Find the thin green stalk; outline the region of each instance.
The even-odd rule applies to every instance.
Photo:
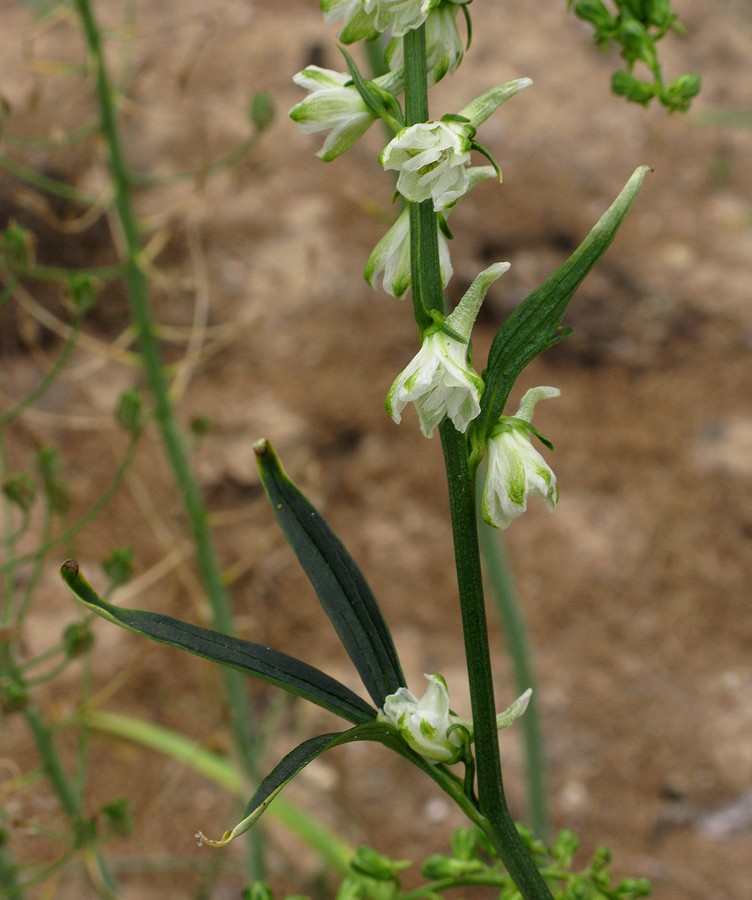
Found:
[[[34,704],[29,704],[24,710],[24,716],[35,741],[41,760],[43,769],[54,789],[60,803],[75,832],[84,833],[80,796],[75,789],[63,767],[54,745],[51,733],[43,717],[40,709]],[[97,866],[91,876],[97,879],[99,888],[105,896],[114,897],[118,896],[118,886],[99,847],[91,846],[87,849]]]
[[[41,709],[32,702],[22,711],[37,748],[44,772],[53,788],[63,810],[70,823],[73,835],[81,832],[81,793],[67,774],[55,747],[51,731],[45,721]],[[15,555],[15,543],[13,539],[7,543],[9,559],[6,567],[2,623],[17,625],[22,622],[32,593],[42,572],[44,555],[40,553],[31,554],[36,566],[31,574],[19,608],[14,610],[14,598],[18,588],[15,576],[21,559]],[[118,895],[118,887],[99,848],[90,845],[83,850],[92,859],[91,874],[99,886],[101,895],[113,898]],[[14,644],[9,641],[0,646],[0,669],[25,688],[29,688],[15,659]],[[5,852],[4,857],[8,864],[0,866],[0,886],[7,890],[8,898],[22,898],[24,889],[16,880],[9,855]],[[3,432],[0,428],[0,473],[4,474],[7,469],[7,460]],[[52,522],[52,510],[49,501],[46,505],[43,535],[48,535]],[[6,517],[11,517],[10,504],[5,502]],[[79,849],[75,841],[70,854]]]
[[[474,472],[470,471],[467,441],[446,419],[440,426],[447,475],[457,574],[475,735],[479,810],[492,827],[495,848],[525,900],[550,900],[551,895],[537,868],[525,849],[505,801],[499,752],[495,705],[476,520]],[[411,210],[412,289],[425,310],[442,310],[442,298],[435,217],[431,200]],[[407,32],[404,38],[406,94],[406,112],[408,124],[428,120],[428,103],[424,27]],[[416,317],[421,311],[416,306]]]
[[[125,454],[112,480],[106,489],[84,515],[55,536],[43,542],[33,550],[16,556],[9,550],[7,560],[0,563],[0,574],[7,572],[23,564],[40,559],[53,548],[67,543],[78,533],[95,520],[106,507],[118,489],[131,465],[138,443],[138,434],[132,434]]]
[[[184,438],[177,424],[169,394],[169,389],[150,307],[147,276],[141,266],[142,252],[135,213],[132,206],[128,173],[121,144],[114,102],[104,59],[99,30],[89,0],[76,0],[76,5],[95,70],[97,100],[101,118],[101,130],[108,148],[111,180],[115,189],[115,206],[125,245],[125,278],[133,321],[137,331],[143,368],[154,399],[155,415],[179,494],[182,498],[195,546],[200,577],[211,607],[214,628],[230,634],[233,629],[232,606],[224,586],[210,531],[207,512],[196,482],[191,473]],[[244,679],[234,670],[223,668],[222,673],[230,709],[231,725],[236,747],[244,767],[253,781],[257,780],[257,765],[248,696]],[[251,842],[255,848],[254,877],[263,877],[263,859],[257,830]]]
[[[459,593],[475,736],[479,810],[491,824],[496,838],[494,845],[524,900],[550,900],[551,895],[535,864],[528,854],[520,837],[506,803],[501,769],[487,623],[483,590],[477,529],[474,475],[469,469],[467,441],[446,418],[439,427],[446,466]]]
[[[16,877],[17,871],[16,865],[8,850],[5,846],[0,845],[0,890],[3,896],[10,900],[23,900],[24,896],[24,892]]]
[[[52,784],[64,811],[70,819],[77,819],[80,810],[79,799],[56,753],[50,732],[44,720],[40,709],[34,704],[29,704],[24,711],[24,715],[30,730],[33,735],[41,758],[43,770]]]
[[[23,274],[27,277],[47,281],[64,281],[70,277],[71,269],[65,267],[40,264],[36,264]],[[87,267],[78,267],[74,270],[76,274],[103,281],[107,281],[122,278],[124,273],[121,264]]]
[[[547,843],[549,831],[545,752],[538,711],[535,669],[524,622],[503,544],[497,531],[481,521],[479,525],[480,546],[492,595],[501,621],[507,649],[512,664],[517,694],[521,694],[530,687],[534,691],[521,722],[525,752],[529,823],[536,837]]]
[[[430,310],[443,311],[443,287],[440,273],[437,222],[431,199],[418,204],[409,203],[412,294],[416,321],[421,332],[433,321],[430,316]],[[405,111],[407,125],[425,122],[429,117],[427,77],[425,59],[425,28],[421,27],[407,32],[404,38],[405,54]]]
[[[75,345],[82,324],[83,314],[78,314],[72,324],[66,342],[54,363],[39,383],[21,400],[0,416],[0,429],[19,415],[45,393],[57,378],[64,367]]]
[[[0,168],[35,188],[63,199],[79,203],[84,206],[94,206],[100,198],[82,191],[62,181],[44,175],[4,154],[0,154]]]

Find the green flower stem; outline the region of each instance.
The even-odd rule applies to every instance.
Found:
[[[8,900],[24,900],[24,891],[17,879],[17,866],[15,861],[6,847],[0,844],[0,889]]]
[[[437,225],[432,201],[430,199],[419,204],[409,203],[411,254],[412,293],[415,316],[421,334],[434,321],[428,313],[432,310],[443,311],[443,289],[440,272]],[[427,78],[425,59],[425,30],[423,26],[406,32],[404,38],[405,72],[405,110],[407,126],[429,120]]]
[[[103,55],[99,30],[89,0],[76,0],[76,8],[82,24],[89,52],[95,68],[97,100],[101,119],[101,130],[108,146],[111,178],[115,191],[115,206],[125,245],[125,277],[132,317],[138,336],[143,368],[154,399],[156,419],[179,493],[183,500],[196,550],[199,573],[211,607],[214,628],[230,634],[233,630],[232,607],[224,586],[209,527],[207,513],[197,485],[190,470],[185,442],[176,421],[169,394],[169,388],[149,304],[148,281],[140,263],[142,251],[130,194],[130,184],[119,133],[113,97]],[[238,672],[224,667],[222,673],[229,704],[233,736],[244,767],[253,781],[257,780],[255,745],[245,681]],[[263,877],[263,863],[260,845],[255,848],[255,876]]]
[[[490,824],[495,848],[525,900],[550,900],[551,894],[521,840],[505,801],[500,762],[495,706],[476,521],[474,471],[470,471],[467,442],[446,418],[440,426],[448,482],[452,525],[476,746],[478,791],[480,811]],[[410,206],[412,285],[418,325],[422,331],[428,310],[441,310],[443,306],[435,215],[432,201]],[[404,38],[406,115],[408,125],[429,120],[424,27],[407,32]]]
[[[525,749],[529,823],[536,837],[547,843],[549,829],[545,753],[538,712],[535,671],[525,626],[502,541],[497,530],[480,521],[478,522],[480,545],[492,596],[497,607],[514,673],[517,695],[532,687],[533,693],[525,713],[520,722],[523,733]]]
[[[446,418],[439,427],[446,466],[457,575],[475,736],[479,809],[493,829],[495,847],[524,900],[550,900],[551,895],[535,864],[528,854],[518,833],[505,799],[499,752],[495,702],[478,542],[474,476],[469,467],[467,441]]]

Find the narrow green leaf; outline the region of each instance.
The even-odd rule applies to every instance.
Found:
[[[78,716],[86,727],[104,732],[151,749],[188,766],[201,775],[236,796],[243,796],[245,781],[235,761],[219,754],[182,734],[153,723],[130,716],[85,707]],[[269,813],[281,824],[319,854],[325,864],[338,872],[348,872],[348,862],[356,851],[317,819],[283,797],[277,797]]]
[[[262,439],[254,445],[263,484],[278,522],[313,586],[323,607],[376,705],[381,707],[385,698],[406,684],[390,631],[364,576],[344,546],[318,512],[288,478],[270,444]]]
[[[401,754],[420,764],[421,768],[431,767],[410,750],[393,727],[380,721],[362,724],[343,732],[328,733],[306,740],[288,753],[262,782],[244,809],[241,820],[218,840],[209,839],[200,831],[197,836],[201,843],[216,847],[223,846],[250,829],[257,821],[284,787],[310,763],[324,752],[337,746],[357,741],[374,741],[382,743]]]
[[[157,613],[114,606],[101,599],[80,572],[75,560],[67,560],[61,567],[62,577],[77,598],[96,614],[114,623],[159,642],[183,649],[195,655],[252,675],[284,689],[324,708],[355,724],[369,722],[375,718],[376,712],[371,706],[344,685],[319,670],[283,653],[270,648],[197,626]]]
[[[574,293],[596,262],[609,246],[641,186],[649,167],[643,165],[635,171],[614,202],[571,256],[520,304],[497,333],[489,353],[488,364],[483,376],[486,387],[482,398],[480,415],[472,424],[471,438],[473,445],[475,461],[479,461],[489,432],[501,416],[509,394],[518,376],[535,356],[566,337],[568,332],[560,327],[561,320]]]
[[[379,743],[406,759],[434,781],[479,828],[489,834],[490,824],[479,811],[475,803],[465,791],[464,783],[444,765],[430,762],[412,750],[393,726],[384,722],[376,721],[357,725],[347,731],[324,734],[307,740],[288,753],[262,782],[245,808],[240,821],[218,840],[210,840],[200,831],[197,836],[201,842],[217,847],[225,845],[251,828],[263,814],[284,787],[312,761],[326,751],[338,746],[357,741],[371,741]]]

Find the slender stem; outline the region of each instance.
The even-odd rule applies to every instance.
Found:
[[[53,742],[50,730],[45,722],[40,709],[34,704],[30,704],[24,711],[24,716],[35,741],[41,760],[44,771],[51,783],[65,813],[75,830],[79,829],[83,836],[85,825],[81,813],[81,803],[80,796],[63,768]],[[94,846],[90,846],[84,851],[90,853],[95,863],[95,868],[91,875],[99,884],[100,891],[104,896],[115,897],[118,893],[117,884],[100,849]]]
[[[34,549],[26,553],[15,555],[9,552],[5,561],[0,563],[0,574],[32,561],[40,559],[53,548],[70,542],[73,537],[97,518],[110,502],[123,480],[133,460],[138,443],[138,434],[132,434],[124,457],[114,475],[112,480],[105,490],[86,513],[55,536],[43,541]]]
[[[484,523],[479,521],[479,533],[480,545],[493,598],[501,621],[507,648],[512,664],[517,695],[532,687],[533,693],[525,713],[521,720],[525,751],[529,822],[536,837],[546,842],[548,838],[549,827],[547,805],[546,770],[545,754],[538,710],[535,671],[525,625],[502,542],[497,531]]]
[[[56,753],[50,732],[42,716],[40,709],[35,704],[30,704],[23,712],[30,730],[33,735],[41,758],[43,769],[53,785],[64,811],[69,818],[74,819],[80,814],[80,803],[71,781],[64,770]]]
[[[115,191],[115,206],[125,245],[125,277],[133,321],[137,331],[143,368],[154,399],[155,415],[176,484],[183,501],[196,549],[197,563],[202,583],[210,603],[214,627],[221,632],[231,633],[233,629],[232,606],[224,586],[210,531],[207,512],[196,482],[191,473],[184,438],[177,424],[169,394],[169,387],[149,303],[148,281],[141,264],[141,247],[136,218],[131,201],[129,176],[122,149],[113,97],[107,72],[98,28],[89,0],[76,0],[76,7],[82,23],[90,55],[95,67],[96,89],[102,132],[108,147],[111,177]],[[230,709],[231,725],[237,749],[243,764],[253,781],[258,779],[248,694],[242,675],[224,667],[222,672]],[[257,877],[263,877],[262,849],[257,846],[255,865]],[[254,831],[252,842],[259,841],[259,832]]]
[[[501,769],[487,623],[481,573],[476,514],[474,477],[469,468],[467,442],[448,419],[439,426],[446,465],[456,564],[475,738],[479,806],[482,813],[492,826],[496,839],[494,843],[501,859],[525,900],[543,900],[551,895],[535,864],[526,851],[506,803]]]
[[[465,439],[446,418],[440,428],[447,474],[458,583],[476,744],[478,793],[480,812],[490,823],[495,848],[525,900],[550,900],[551,895],[535,864],[526,851],[506,804],[501,771],[496,716],[476,519],[474,472],[470,471],[468,448]],[[421,318],[431,309],[441,310],[443,306],[435,215],[431,200],[411,207],[411,270],[414,301],[419,328],[423,328]],[[406,116],[409,125],[428,120],[428,104],[424,26],[406,33],[404,39]]]
[[[40,190],[58,197],[88,206],[93,206],[98,202],[98,198],[94,195],[83,192],[65,182],[44,175],[3,154],[0,154],[0,169],[4,169],[14,176]]]
[[[443,289],[440,272],[437,224],[432,199],[418,204],[409,203],[412,295],[416,321],[421,332],[432,323],[429,310],[443,311]],[[427,79],[425,60],[425,40],[424,27],[406,32],[404,37],[405,57],[405,108],[407,126],[426,121],[429,117]]]

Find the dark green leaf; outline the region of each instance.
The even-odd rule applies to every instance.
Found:
[[[369,722],[345,731],[320,735],[302,743],[285,756],[262,782],[245,808],[240,822],[218,840],[210,840],[200,833],[200,842],[215,846],[222,846],[250,829],[266,810],[272,801],[286,785],[310,763],[324,752],[337,746],[357,741],[374,741],[382,743],[416,762],[422,768],[432,768],[427,763],[411,751],[393,727],[382,722]]]
[[[63,579],[79,600],[95,613],[112,622],[157,641],[183,649],[198,656],[252,675],[273,684],[335,713],[345,719],[356,724],[369,722],[375,718],[375,710],[345,686],[319,670],[285,654],[267,647],[186,623],[168,616],[151,612],[118,607],[108,603],[99,597],[81,574],[77,562],[68,559],[60,569]]]
[[[489,433],[499,420],[510,392],[518,376],[534,357],[566,336],[560,325],[568,304],[576,290],[599,258],[611,243],[619,226],[631,205],[649,169],[644,165],[636,170],[614,202],[571,256],[520,304],[497,333],[489,353],[488,364],[483,376],[486,387],[482,399],[480,416],[472,423],[471,432],[475,461],[479,461]]]
[[[363,575],[344,546],[318,512],[288,478],[270,444],[262,440],[254,445],[263,484],[278,522],[312,584],[323,607],[376,705],[381,707],[385,698],[406,684],[390,632],[374,597]]]

